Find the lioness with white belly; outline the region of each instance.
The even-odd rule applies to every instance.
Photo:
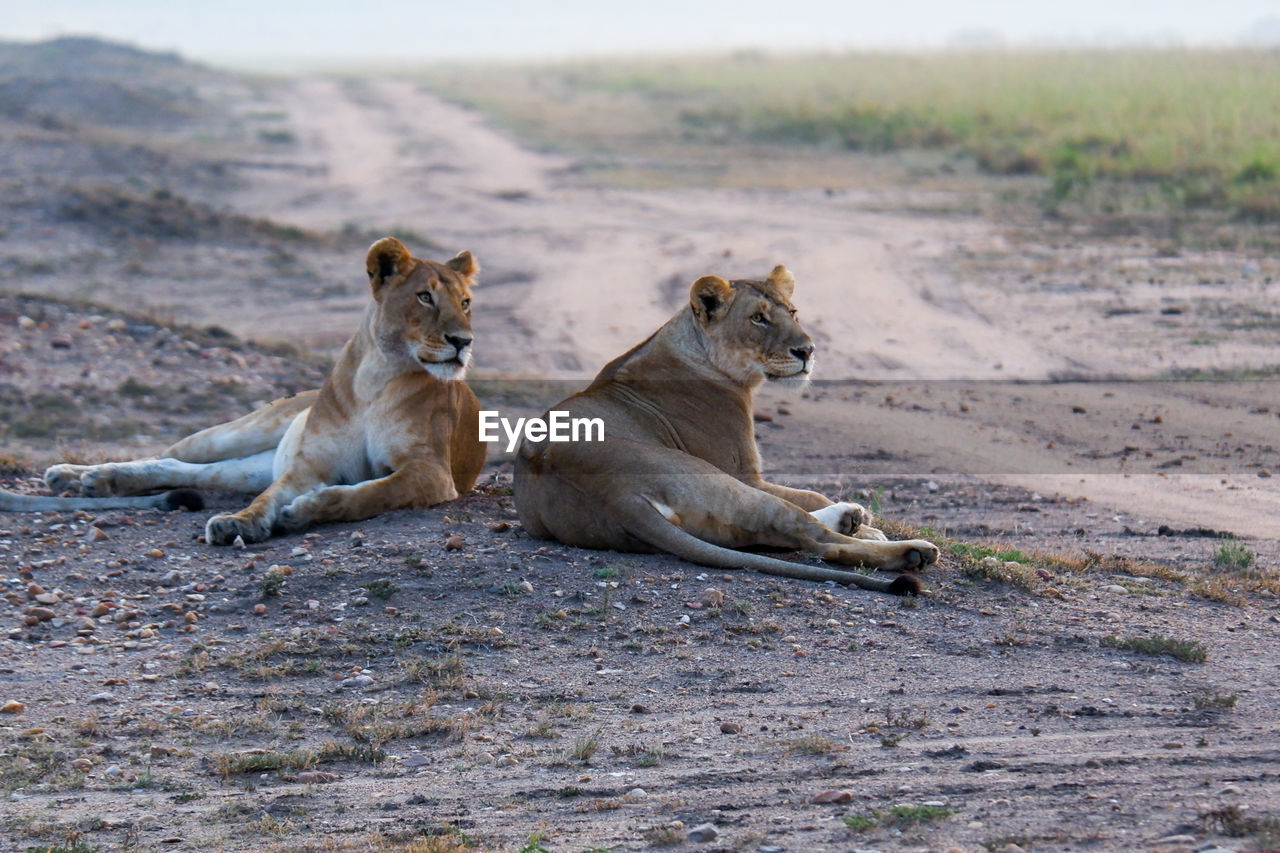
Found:
[[[319,522],[362,520],[393,509],[439,504],[470,490],[484,463],[485,447],[478,438],[478,402],[463,379],[471,358],[470,288],[479,266],[467,251],[444,263],[414,258],[400,241],[386,237],[373,244],[365,257],[372,295],[358,332],[346,345],[321,389],[276,401],[237,420],[198,432],[171,446],[160,458],[86,466],[58,464],[46,471],[46,481],[54,490],[78,489],[89,498],[70,498],[0,495],[0,509],[48,509],[143,504],[171,507],[172,497],[116,498],[164,489],[209,488],[261,494],[243,511],[213,516],[206,524],[206,542],[218,545],[265,540],[275,532],[294,531]]]
[[[605,434],[603,442],[523,442],[515,460],[515,502],[523,526],[531,535],[577,546],[628,551],[665,551],[699,564],[819,580],[829,579],[896,594],[918,593],[919,580],[909,572],[892,579],[794,563],[733,548],[770,547],[801,550],[833,562],[905,573],[937,561],[938,549],[926,540],[888,541],[880,531],[866,525],[871,516],[858,504],[833,502],[818,493],[771,484],[762,478],[753,425],[752,392],[765,380],[807,380],[813,365],[813,344],[796,319],[791,300],[795,279],[780,265],[763,281],[730,281],[707,275],[692,284],[689,303],[648,339],[606,365],[588,388],[553,407],[574,417],[603,418]]]

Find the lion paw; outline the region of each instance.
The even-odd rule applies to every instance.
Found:
[[[296,498],[289,504],[281,509],[278,516],[276,525],[279,529],[289,531],[297,531],[309,525],[314,515],[316,502],[311,495],[303,495]]]
[[[856,538],[860,539],[878,541],[889,541],[888,537],[884,532],[879,529],[863,524],[851,535]]]
[[[856,536],[859,530],[870,522],[872,517],[870,512],[864,507],[856,503],[848,502],[839,502],[809,513],[816,519],[829,529],[846,536]],[[862,538],[876,538],[874,537],[858,537]]]
[[[89,470],[89,466],[76,465],[64,463],[51,466],[44,472],[44,481],[51,490],[58,493],[69,490],[79,490],[83,474]]]
[[[905,562],[905,568],[909,570],[916,570],[921,569],[936,562],[940,554],[938,547],[924,540],[908,540],[898,543],[904,547],[903,558]]]
[[[120,486],[115,475],[114,467],[108,464],[86,467],[80,478],[80,487],[83,494],[89,497],[105,497],[120,494]]]
[[[246,543],[265,541],[270,536],[270,525],[261,517],[244,518],[238,514],[219,514],[210,518],[206,525],[205,538],[207,543],[213,545],[231,545],[239,536]]]

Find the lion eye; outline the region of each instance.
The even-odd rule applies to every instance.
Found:
[[[751,322],[764,326],[769,325],[769,321],[763,312],[758,312],[751,317]]]
[[[469,311],[471,306],[471,298],[466,298],[461,301],[461,306],[464,311]]]
[[[421,291],[416,294],[418,301],[425,306],[434,306],[434,300],[430,291]]]

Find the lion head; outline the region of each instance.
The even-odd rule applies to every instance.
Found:
[[[469,251],[463,251],[445,263],[414,258],[399,240],[386,236],[374,243],[368,251],[366,262],[374,300],[375,334],[379,348],[393,361],[411,360],[439,380],[462,380],[472,359],[471,287],[479,266]]]
[[[715,275],[703,276],[693,283],[690,293],[690,306],[707,342],[709,359],[716,368],[734,380],[752,386],[764,379],[806,382],[814,366],[814,344],[796,318],[796,310],[790,301],[794,288],[794,278],[784,265],[777,265],[765,281],[745,280],[728,281]]]

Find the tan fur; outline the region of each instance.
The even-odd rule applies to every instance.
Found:
[[[606,365],[589,388],[552,407],[578,417],[604,419],[603,443],[523,443],[515,463],[515,501],[523,525],[532,535],[578,546],[633,551],[664,550],[703,564],[727,567],[745,566],[775,573],[817,577],[796,564],[730,549],[768,546],[807,551],[834,562],[898,571],[922,567],[937,560],[938,548],[922,539],[889,543],[879,531],[865,525],[870,516],[855,504],[836,505],[818,493],[771,484],[762,478],[752,419],[752,392],[765,379],[805,381],[813,365],[813,343],[798,322],[790,300],[795,279],[780,265],[763,281],[729,281],[708,275],[692,283],[689,304],[644,342]],[[891,592],[914,592],[916,582],[859,581],[860,573],[836,572],[838,578]]]
[[[121,495],[174,487],[210,487],[261,493],[244,511],[211,517],[205,531],[210,544],[229,544],[238,536],[248,543],[320,522],[364,519],[397,508],[431,505],[454,499],[471,488],[483,465],[485,448],[478,438],[478,401],[462,379],[471,358],[470,289],[479,266],[467,251],[444,264],[413,258],[400,241],[386,237],[370,246],[366,259],[372,294],[359,330],[346,345],[321,389],[276,401],[237,420],[198,432],[173,445],[158,459],[93,466],[58,465],[46,471],[46,481],[58,491],[72,487],[94,496]]]

